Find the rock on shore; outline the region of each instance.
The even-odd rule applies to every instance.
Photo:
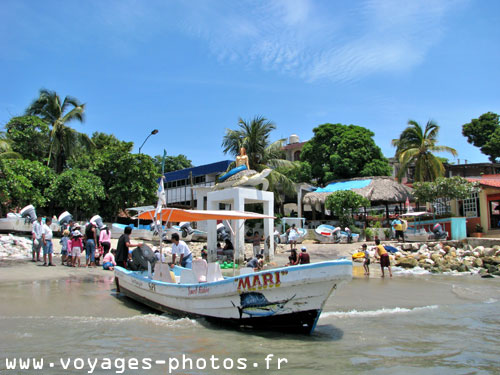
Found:
[[[498,245],[491,247],[478,246],[474,248],[470,245],[457,241],[450,241],[448,242],[407,243],[396,246],[398,251],[390,255],[391,265],[407,269],[419,267],[433,273],[452,272],[470,272],[500,276],[500,246]],[[356,261],[363,261],[362,258]]]

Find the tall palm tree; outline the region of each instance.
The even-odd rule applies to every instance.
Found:
[[[223,151],[236,157],[239,153],[241,147],[245,147],[249,162],[250,168],[260,172],[266,168],[274,169],[268,177],[270,184],[270,190],[279,194],[274,194],[278,201],[282,194],[292,195],[296,192],[293,182],[283,173],[278,170],[296,167],[293,163],[285,159],[285,155],[282,149],[285,139],[281,139],[271,143],[270,138],[271,131],[277,129],[274,123],[261,116],[255,116],[252,120],[246,121],[240,118],[238,122],[239,129],[235,130],[227,129],[222,142]]]
[[[408,120],[408,127],[404,129],[399,138],[392,140],[392,145],[396,147],[396,155],[401,166],[397,176],[400,181],[405,174],[410,165],[415,165],[415,170],[414,179],[419,182],[426,181],[432,181],[439,177],[444,175],[444,166],[440,159],[433,154],[436,152],[446,152],[450,153],[454,156],[458,155],[456,150],[447,146],[436,146],[439,127],[434,121],[428,121],[424,129],[415,120]]]
[[[10,159],[21,158],[21,156],[19,153],[12,151],[11,143],[9,139],[7,139],[4,132],[0,132],[0,159]]]
[[[61,173],[69,157],[74,154],[75,149],[79,146],[89,147],[92,143],[90,139],[87,135],[80,133],[69,127],[65,124],[75,120],[80,122],[84,122],[84,116],[85,104],[80,103],[78,99],[68,96],[62,102],[58,94],[54,91],[50,91],[42,88],[39,95],[26,110],[26,115],[37,115],[51,126],[49,156],[47,162],[48,166],[52,161],[56,173]]]

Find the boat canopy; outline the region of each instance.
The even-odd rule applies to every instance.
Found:
[[[135,211],[139,214],[155,209],[155,207],[151,205],[147,206],[142,206],[136,207],[126,208],[127,211]]]
[[[228,210],[186,210],[175,208],[163,208],[157,218],[157,220],[175,222],[191,222],[209,220],[233,220],[244,219],[242,220],[251,219],[273,219],[275,217],[251,212]],[[156,209],[142,212],[138,216],[139,219],[144,219],[155,220]]]
[[[405,217],[419,217],[425,215],[432,215],[432,213],[424,211],[422,212],[414,212],[401,214],[400,216]]]

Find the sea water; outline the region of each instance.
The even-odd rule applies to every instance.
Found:
[[[102,275],[0,285],[0,374],[169,374],[440,374],[500,374],[500,279],[482,279],[478,276],[408,275],[389,278],[356,278],[344,285],[327,301],[315,332],[311,336],[270,332],[239,331],[210,324],[201,319],[176,318],[167,314],[160,314],[116,293],[111,273],[106,276]],[[12,369],[14,359],[23,360],[31,359],[29,370]],[[43,360],[43,370],[34,370],[32,359]]]

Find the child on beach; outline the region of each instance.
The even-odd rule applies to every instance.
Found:
[[[364,275],[370,275],[369,264],[370,266],[370,253],[368,252],[367,245],[365,244],[362,245],[362,250],[364,253],[364,261],[363,266],[365,271]]]
[[[65,229],[63,232],[63,236],[60,241],[61,247],[61,265],[64,265],[67,260],[68,260],[68,250],[69,234],[69,230]]]
[[[114,266],[116,266],[115,256],[116,251],[113,249],[105,255],[104,254],[103,263],[103,269],[106,270],[114,270]]]
[[[83,246],[82,239],[82,235],[79,230],[75,230],[73,233],[73,237],[71,241],[72,253],[72,267],[76,267],[76,263],[78,263],[78,267],[80,267],[81,266],[80,261],[80,257]]]

